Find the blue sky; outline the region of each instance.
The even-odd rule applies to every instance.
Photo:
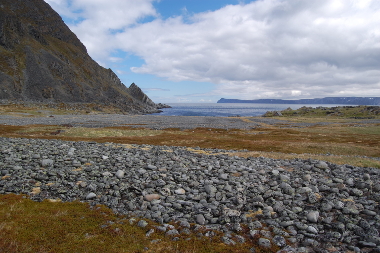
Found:
[[[221,0],[45,0],[59,13],[70,28],[86,46],[91,57],[104,67],[112,69],[127,87],[134,81],[155,102],[169,103],[186,102],[215,102],[222,97],[245,99],[272,98],[293,99],[336,96],[380,96],[380,0],[323,0],[313,1],[291,0],[259,0],[255,1]]]

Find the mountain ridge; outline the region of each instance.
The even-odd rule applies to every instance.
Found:
[[[380,97],[324,97],[326,98],[303,99],[295,100],[273,99],[261,99],[251,100],[229,99],[222,98],[216,102],[218,103],[252,103],[275,104],[330,104],[353,105],[380,105]]]
[[[134,82],[128,89],[114,72],[99,65],[88,55],[86,47],[82,43],[63,21],[61,17],[44,0],[2,0],[0,7],[0,97],[1,101],[23,102],[70,103],[95,103],[101,105],[117,107],[124,112],[136,114],[157,112],[161,105],[155,104]]]

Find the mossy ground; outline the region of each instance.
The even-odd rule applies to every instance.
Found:
[[[36,125],[18,126],[0,125],[0,136],[28,138],[60,139],[74,141],[85,141],[110,142],[128,144],[141,144],[211,148],[231,150],[240,150],[239,155],[246,156],[264,156],[278,159],[299,158],[308,159],[308,158],[325,160],[335,163],[366,167],[375,167],[380,168],[380,162],[371,157],[380,157],[380,124],[342,124],[336,123],[328,125],[320,125],[304,128],[297,128],[281,125],[263,125],[257,128],[248,130],[232,129],[228,130],[218,129],[199,128],[187,130],[174,129],[154,130],[141,128],[121,127],[92,128]]]
[[[329,125],[319,124],[309,127],[296,128],[284,120],[284,124],[271,125],[263,124],[259,127],[249,130],[231,129],[227,130],[219,129],[200,128],[188,130],[173,129],[155,130],[127,127],[112,127],[91,129],[79,127],[34,125],[24,126],[0,125],[0,136],[9,137],[59,139],[77,141],[86,141],[109,142],[124,144],[142,144],[176,146],[187,146],[188,150],[197,153],[206,151],[196,149],[193,147],[227,149],[239,150],[230,155],[248,156],[261,156],[279,159],[308,158],[324,160],[340,164],[380,168],[380,161],[372,158],[380,156],[380,124],[372,123],[364,124],[355,119],[324,117],[318,115],[313,117],[285,116],[284,119],[299,122],[331,122]],[[169,238],[157,233],[148,238],[144,235],[154,224],[150,222],[149,227],[145,229],[130,225],[124,217],[113,214],[110,210],[102,206],[92,209],[86,204],[78,202],[68,203],[34,202],[22,196],[9,194],[0,196],[0,252],[193,252],[246,252],[254,246],[257,238],[236,246],[227,246],[221,243],[219,239],[211,240],[200,239],[193,235],[190,240],[173,241]],[[14,108],[1,106],[0,110],[5,114],[40,116],[38,112],[25,108]],[[257,248],[257,252],[277,252],[275,248],[265,250]],[[150,244],[154,239],[161,239],[157,244]],[[247,122],[253,118],[240,118]],[[105,227],[110,221],[115,223]]]
[[[67,203],[46,201],[40,202],[35,202],[21,195],[8,194],[0,196],[0,252],[52,252],[56,253],[63,252],[137,252],[206,252],[248,252],[250,248],[255,247],[258,252],[275,252],[279,249],[275,247],[266,249],[255,246],[257,238],[246,243],[228,246],[220,242],[220,235],[214,238],[198,237],[194,234],[184,236],[180,241],[173,241],[171,237],[166,236],[162,233],[157,232],[148,237],[145,234],[157,224],[148,221],[149,225],[142,229],[135,224],[130,224],[129,217],[116,215],[109,209],[101,205],[91,208],[87,203],[75,202]]]

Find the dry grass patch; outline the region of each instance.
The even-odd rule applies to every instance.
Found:
[[[131,148],[130,144],[139,144],[175,146],[186,146],[194,152],[208,154],[203,150],[197,150],[192,147],[198,147],[208,149],[245,150],[253,152],[261,152],[267,156],[272,157],[281,154],[280,158],[289,157],[320,157],[325,160],[337,163],[350,164],[358,166],[380,167],[376,160],[363,157],[380,157],[380,124],[347,124],[318,125],[309,127],[300,128],[262,124],[259,128],[248,130],[232,129],[228,130],[220,129],[199,128],[188,130],[171,129],[153,130],[141,128],[121,127],[95,128],[86,128],[82,127],[74,128],[59,126],[43,126],[39,125],[23,126],[14,126],[0,125],[0,136],[12,137],[56,139],[75,141],[94,141],[102,143],[111,142],[120,145],[127,145],[126,148]],[[54,135],[51,133],[59,133]]]
[[[167,237],[157,231],[147,238],[146,233],[156,225],[153,221],[148,221],[149,225],[145,228],[141,228],[135,225],[131,225],[127,217],[114,214],[112,210],[100,205],[91,209],[87,203],[75,202],[52,202],[48,200],[41,202],[35,202],[21,195],[8,194],[0,196],[0,252],[53,252],[57,253],[64,252],[109,252],[113,253],[128,252],[177,252],[181,253],[216,252],[249,252],[250,248],[255,247],[258,252],[277,252],[278,248],[272,248],[267,250],[261,249],[251,240],[245,243],[232,246],[223,245],[218,237],[212,239],[204,237],[199,238],[195,235],[180,236],[181,240],[173,241],[171,237]]]
[[[290,154],[278,152],[271,152],[251,151],[246,152],[237,152],[229,153],[229,155],[234,156],[238,156],[247,158],[250,157],[265,157],[275,159],[289,159],[289,160],[298,158],[299,159],[303,159],[305,160],[310,159],[327,161],[332,163],[339,164],[347,164],[360,167],[369,167],[380,168],[380,161],[369,158],[364,157],[350,156],[328,155],[312,154],[298,154],[292,153]]]
[[[108,128],[90,128],[77,127],[73,128],[70,128],[66,130],[66,131],[62,133],[62,136],[71,136],[89,138],[94,138],[115,137],[131,137],[154,136],[162,133],[160,132],[155,130],[145,129],[130,129]]]

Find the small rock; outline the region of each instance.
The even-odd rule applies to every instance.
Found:
[[[112,174],[112,173],[108,171],[107,171],[103,173],[102,174],[102,175],[107,177],[108,175],[108,177],[113,175]]]
[[[149,223],[144,220],[140,220],[137,224],[138,227],[142,227],[142,228],[147,226],[148,224]]]
[[[174,229],[167,231],[166,234],[168,236],[174,236],[179,235],[179,234],[178,230]]]
[[[90,200],[96,198],[96,194],[92,192],[90,193],[86,196],[86,200]]]
[[[186,193],[186,191],[184,189],[180,188],[174,191],[176,194],[182,195]]]
[[[282,236],[277,235],[275,236],[274,236],[272,240],[274,244],[282,248],[282,247],[286,246],[286,241],[284,237]]]
[[[271,246],[271,241],[269,239],[263,238],[259,238],[258,244],[263,247],[268,248],[272,247]]]
[[[308,213],[307,216],[307,220],[311,222],[315,222],[314,223],[318,222],[319,214],[319,212],[317,211],[312,211]]]
[[[156,231],[154,229],[150,229],[146,234],[146,237],[150,237],[150,235],[151,235]]]
[[[148,194],[144,196],[144,199],[147,201],[157,200],[160,199],[160,195],[158,194]]]
[[[116,175],[116,177],[120,179],[124,177],[125,173],[123,170],[118,170],[115,175]]]
[[[370,180],[370,175],[367,173],[366,172],[363,176],[363,179],[366,180]]]
[[[316,165],[315,163],[315,167],[319,168],[320,169],[329,169],[329,167],[326,162],[322,161],[319,161]]]
[[[204,216],[202,214],[198,214],[196,217],[196,222],[201,225],[204,225],[206,221]]]
[[[48,167],[53,165],[54,163],[55,162],[51,159],[43,159],[41,162],[41,166],[44,167]]]

